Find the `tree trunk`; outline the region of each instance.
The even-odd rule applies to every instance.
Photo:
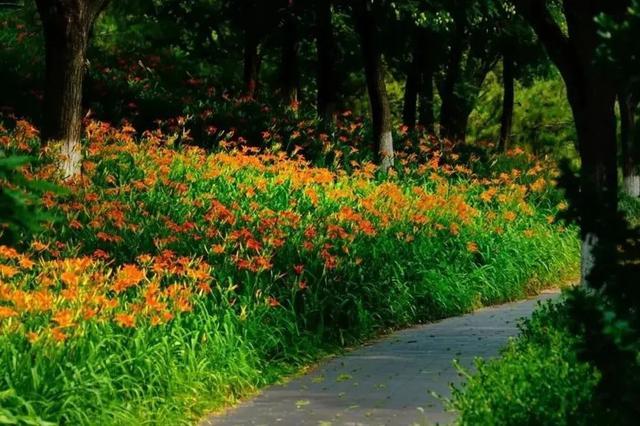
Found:
[[[316,6],[317,32],[316,36],[318,60],[318,71],[317,82],[318,86],[317,99],[317,106],[318,116],[327,124],[334,122],[337,108],[337,82],[335,69],[337,58],[337,45],[332,23],[332,0],[316,0]]]
[[[382,170],[386,172],[394,165],[394,153],[391,122],[391,113],[384,78],[384,70],[381,53],[376,39],[377,29],[371,3],[367,0],[357,0],[353,7],[356,26],[361,40],[361,45],[372,116],[374,147]]]
[[[420,94],[419,124],[424,127],[429,134],[435,134],[434,96],[434,68],[430,65],[426,65],[423,70]]]
[[[441,136],[446,139],[457,142],[465,143],[466,139],[466,131],[470,112],[466,111],[465,104],[465,100],[454,93],[442,93],[442,103],[440,117]]]
[[[441,95],[442,103],[440,117],[440,122],[441,136],[452,141],[464,144],[466,141],[466,133],[468,125],[469,117],[473,109],[482,85],[490,68],[491,61],[484,63],[478,62],[466,64],[465,76],[462,76],[461,64],[457,59],[450,69],[449,68]]]
[[[515,82],[514,63],[511,54],[507,52],[503,57],[503,87],[504,91],[503,98],[503,104],[501,120],[501,127],[499,145],[499,150],[504,152],[510,148],[510,144],[512,131],[514,104],[514,86]]]
[[[442,104],[440,114],[440,118],[441,134],[444,138],[458,142],[464,142],[466,138],[466,131],[468,115],[464,110],[464,100],[457,91],[458,82],[462,73],[462,64],[464,53],[465,30],[466,14],[463,9],[458,9],[454,19],[456,28],[446,69],[446,73],[441,93]]]
[[[589,89],[578,90],[568,85],[569,100],[575,119],[581,162],[580,180],[581,204],[582,265],[581,272],[583,286],[589,286],[589,278],[595,263],[593,250],[596,246],[601,250],[600,254],[606,256],[615,256],[616,249],[615,243],[611,238],[611,224],[617,214],[617,188],[618,184],[615,103],[615,92],[604,82],[597,78],[586,78]],[[601,259],[605,262],[613,260]]]
[[[418,94],[420,91],[422,72],[422,66],[418,51],[422,46],[416,46],[407,74],[404,97],[403,116],[403,124],[407,126],[411,129],[415,127],[417,116],[417,108]]]
[[[558,24],[545,1],[519,0],[516,4],[517,9],[530,23],[563,77],[574,118],[581,161],[580,186],[577,209],[580,216],[583,246],[582,255],[582,285],[591,286],[591,275],[594,265],[593,247],[598,247],[599,261],[609,265],[617,259],[616,233],[611,229],[617,215],[617,155],[615,105],[616,93],[613,74],[595,60],[599,43],[599,30],[594,18],[603,12],[623,14],[626,9],[624,3],[569,1],[563,2],[563,12],[567,22],[568,33]]]
[[[245,96],[251,99],[255,99],[257,94],[259,79],[260,58],[259,53],[259,38],[252,29],[248,28],[245,32],[244,63],[244,70],[243,75],[245,91]]]
[[[441,95],[442,102],[440,116],[441,135],[446,139],[464,143],[466,139],[466,131],[469,113],[465,107],[466,102],[457,91],[457,87],[460,77],[463,52],[461,43],[456,42],[453,46]]]
[[[299,76],[298,53],[299,55],[299,43],[297,19],[294,0],[287,0],[287,5],[285,12],[283,31],[282,62],[282,69],[281,73],[282,85],[282,94],[288,105],[297,110],[298,104]]]
[[[620,110],[621,126],[622,169],[624,182],[624,189],[627,194],[633,197],[640,197],[640,158],[637,140],[636,141],[637,134],[636,130],[635,113],[636,105],[631,94],[627,93],[621,93],[618,98],[618,102]]]
[[[81,174],[82,149],[81,145],[82,131],[82,103],[83,83],[85,71],[84,67],[90,32],[96,18],[106,4],[105,0],[84,1],[70,0],[38,0],[37,5],[44,31],[45,53],[45,75],[44,116],[42,130],[43,143],[55,142],[61,146],[61,161],[60,168],[63,179],[73,178]]]

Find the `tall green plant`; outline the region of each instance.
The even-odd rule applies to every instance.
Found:
[[[40,208],[37,194],[48,188],[53,189],[51,185],[27,179],[19,170],[30,163],[31,157],[8,155],[0,150],[0,244],[16,244],[24,237],[38,228],[38,224],[44,219],[44,213]]]

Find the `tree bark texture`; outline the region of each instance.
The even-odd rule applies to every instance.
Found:
[[[284,10],[283,37],[281,69],[282,91],[283,96],[288,105],[296,109],[298,105],[299,78],[299,41],[296,5],[295,0],[286,0],[287,4]]]
[[[259,47],[260,43],[258,35],[250,27],[245,30],[244,64],[243,78],[245,90],[245,96],[252,99],[256,99],[259,81],[260,58],[259,53]]]
[[[617,210],[617,157],[615,103],[615,92],[600,85],[600,89],[593,87],[594,91],[602,90],[599,95],[590,95],[595,99],[590,99],[585,102],[575,99],[570,102],[576,122],[581,160],[581,188],[583,209],[582,228],[583,247],[593,245],[590,241],[601,241],[601,244],[606,244],[605,238],[609,232],[610,221],[614,218]],[[593,266],[588,257],[583,257],[583,267],[582,271],[584,285],[588,284],[588,278]],[[598,85],[595,80],[591,79],[593,85]],[[615,251],[615,247],[610,247],[611,253]]]
[[[636,103],[630,93],[620,93],[618,97],[618,101],[620,112],[621,130],[620,128],[621,140],[622,168],[624,183],[624,189],[627,194],[633,197],[640,197],[640,151],[638,141],[638,136],[635,117]]]
[[[81,143],[82,133],[82,99],[86,54],[91,30],[96,19],[106,4],[107,0],[37,0],[38,11],[43,25],[45,45],[45,77],[44,114],[42,130],[42,139],[44,143],[55,142],[61,145],[61,171],[64,179],[72,178],[80,174],[82,157]]]
[[[381,168],[385,173],[394,165],[394,153],[391,122],[391,115],[384,77],[384,68],[382,60],[382,56],[377,43],[377,29],[372,4],[367,0],[357,0],[353,7],[356,26],[361,40],[361,45],[372,116],[374,147]]]
[[[456,23],[456,35],[453,41],[449,58],[447,62],[446,73],[441,92],[441,96],[442,102],[440,114],[440,126],[441,134],[444,138],[456,141],[464,141],[466,136],[467,118],[468,116],[465,111],[464,102],[456,92],[456,86],[459,80],[461,73],[461,67],[464,51],[464,29],[460,23]]]
[[[418,95],[421,91],[422,75],[422,66],[418,50],[423,47],[416,45],[407,73],[404,96],[403,115],[403,124],[411,128],[415,128],[417,117],[417,111]]]
[[[564,2],[564,13],[567,23],[567,34],[555,21],[544,0],[518,0],[516,4],[519,12],[532,26],[551,58],[558,68],[565,82],[568,98],[574,117],[581,160],[580,183],[580,200],[581,230],[583,245],[582,284],[591,287],[590,277],[593,267],[592,247],[599,246],[601,255],[610,257],[602,260],[609,262],[615,261],[616,247],[610,233],[611,222],[617,215],[617,148],[615,106],[616,92],[613,74],[596,63],[596,53],[599,43],[597,25],[594,18],[601,13],[620,14],[627,10],[622,2],[593,2],[570,0]]]
[[[424,127],[429,134],[435,133],[434,95],[434,68],[428,64],[423,68],[421,87],[419,99],[419,124]]]
[[[317,98],[317,108],[318,116],[326,123],[334,123],[337,109],[337,79],[335,70],[337,59],[337,44],[332,22],[332,0],[316,0],[316,17],[317,21],[316,34],[317,52],[318,56],[317,73],[317,83],[318,87]]]

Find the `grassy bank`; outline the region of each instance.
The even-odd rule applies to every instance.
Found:
[[[545,165],[518,151],[480,163],[472,156],[462,161],[456,154],[441,152],[424,141],[421,162],[409,155],[400,158],[398,172],[389,177],[378,176],[373,165],[361,161],[324,169],[276,150],[256,152],[248,147],[208,153],[199,148],[172,146],[174,138],[154,132],[135,138],[133,129],[90,123],[89,138],[84,178],[62,194],[44,193],[43,202],[55,220],[18,250],[0,248],[0,363],[5,367],[0,379],[0,416],[72,424],[178,423],[191,421],[343,345],[352,344],[387,328],[459,314],[487,304],[516,299],[574,274],[578,259],[577,233],[552,220],[562,204]],[[2,144],[10,152],[35,150],[37,137],[26,125],[3,135]],[[52,181],[53,160],[45,157],[25,173],[33,177]]]

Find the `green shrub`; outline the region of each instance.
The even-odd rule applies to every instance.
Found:
[[[33,191],[39,190],[39,186],[29,181],[19,172],[19,168],[29,163],[29,157],[21,156],[8,156],[0,150],[0,244],[4,243],[11,244],[17,242],[21,234],[35,230],[39,221],[43,218]]]
[[[469,377],[468,383],[461,388],[455,388],[452,406],[460,412],[459,424],[466,425],[560,425],[592,424],[594,411],[590,406],[595,388],[599,379],[599,374],[592,366],[578,360],[575,345],[575,338],[568,334],[560,305],[549,304],[536,312],[531,320],[523,325],[523,335],[509,344],[499,359],[490,361],[477,361],[477,373]]]
[[[620,208],[629,222],[633,225],[640,225],[640,199],[630,196],[625,193],[620,193]]]

